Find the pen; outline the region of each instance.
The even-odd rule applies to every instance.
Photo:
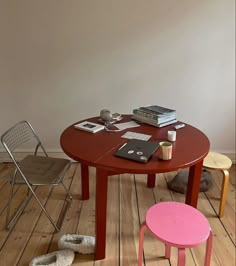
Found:
[[[124,143],[119,149],[119,150],[123,148],[127,143]]]

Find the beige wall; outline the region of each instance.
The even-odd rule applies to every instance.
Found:
[[[227,153],[235,153],[235,11],[234,0],[98,0],[0,0],[0,134],[11,125],[24,118],[30,121],[45,143],[47,149],[53,151],[60,150],[59,140],[60,134],[64,128],[74,122],[87,117],[98,115],[101,108],[108,108],[115,112],[131,113],[133,108],[149,104],[157,104],[176,109],[178,118],[199,128],[210,138],[212,150]]]

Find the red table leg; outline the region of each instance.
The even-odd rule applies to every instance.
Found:
[[[95,259],[98,260],[103,259],[105,258],[106,246],[106,226],[107,206],[107,196],[108,176],[108,172],[104,170],[100,169],[96,169],[96,246]]]
[[[81,180],[82,196],[82,200],[86,200],[89,199],[89,172],[88,167],[87,165],[81,164]]]
[[[147,187],[152,188],[155,186],[155,174],[148,174]]]
[[[192,206],[196,208],[197,206],[198,197],[200,186],[200,182],[202,174],[202,169],[203,161],[200,161],[200,162],[190,167],[189,174],[188,184],[187,188],[186,197],[185,203]]]

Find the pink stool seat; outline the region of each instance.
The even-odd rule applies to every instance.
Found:
[[[147,212],[145,221],[142,225],[140,233],[139,261],[139,265],[142,265],[142,255],[144,231],[147,227],[151,233],[158,239],[166,245],[166,252],[165,257],[170,259],[170,247],[173,246],[178,248],[178,265],[185,265],[185,248],[190,248],[198,245],[206,241],[207,241],[206,254],[205,261],[205,265],[210,265],[210,261],[212,242],[212,234],[210,226],[207,219],[201,212],[194,208],[190,206],[183,203],[175,202],[161,202],[151,207]]]
[[[150,208],[147,212],[146,217],[146,225],[151,232],[161,241],[172,246],[181,247],[192,247],[200,244],[207,240],[209,235],[210,227],[208,221],[205,216],[196,209],[188,205],[177,202],[164,202],[155,205]]]

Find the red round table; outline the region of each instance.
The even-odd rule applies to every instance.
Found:
[[[73,124],[64,130],[60,139],[61,146],[64,152],[71,158],[77,161],[81,164],[82,188],[82,200],[89,199],[89,183],[88,166],[92,166],[96,168],[96,250],[95,259],[101,259],[105,258],[106,241],[106,223],[107,201],[107,192],[108,176],[121,173],[148,174],[148,186],[152,188],[155,184],[155,174],[173,171],[190,167],[188,184],[185,203],[197,208],[197,204],[202,168],[203,160],[209,152],[210,144],[206,135],[196,128],[186,123],[184,128],[177,130],[177,140],[173,144],[173,150],[172,159],[167,161],[163,161],[158,158],[158,149],[147,164],[140,163],[120,158],[114,156],[115,151],[117,151],[121,145],[129,140],[121,137],[125,132],[130,131],[138,133],[147,134],[153,136],[148,140],[158,141],[167,140],[167,130],[173,130],[175,124],[161,128],[157,128],[146,124],[140,124],[140,127],[131,128],[117,132],[110,132],[103,130],[94,134],[74,128]],[[123,119],[120,123],[131,121],[131,115],[123,115]],[[94,117],[85,120],[93,122],[99,123],[98,117]]]

